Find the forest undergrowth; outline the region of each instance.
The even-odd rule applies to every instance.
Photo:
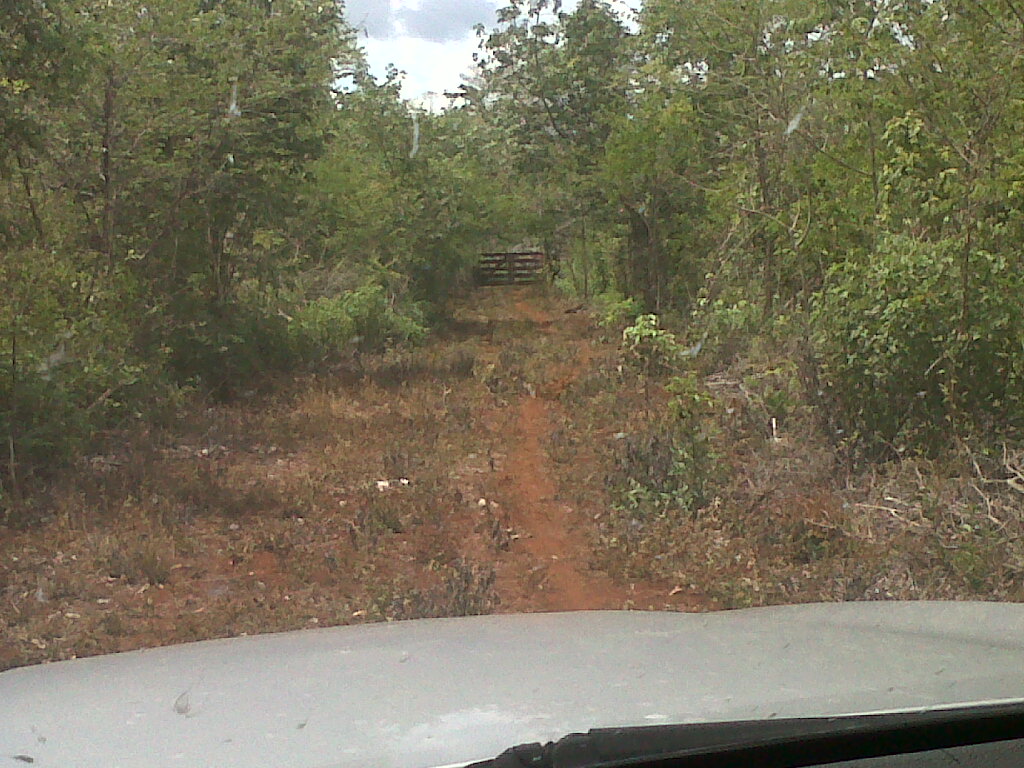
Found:
[[[646,0],[634,16],[604,0],[509,0],[478,33],[479,53],[442,110],[410,99],[397,69],[374,77],[343,2],[11,0],[0,7],[0,492],[0,664],[10,665],[229,634],[417,616],[585,608],[714,609],[816,600],[929,599],[1024,600],[1024,186],[1024,14],[1010,1]],[[552,291],[472,289],[479,254],[526,248],[544,253]]]
[[[800,393],[799,378],[780,364],[785,349],[748,350],[727,363],[699,356],[682,368],[651,369],[617,328],[597,325],[598,315],[540,288],[482,290],[454,305],[453,320],[422,346],[367,357],[280,385],[276,394],[194,408],[175,428],[123,434],[119,450],[85,457],[46,489],[46,513],[0,541],[1,666],[9,666],[218,637],[396,619],[580,608],[707,610],[798,602],[876,599],[1022,599],[1021,493],[1006,477],[1012,454],[984,457],[965,443],[942,458],[862,462],[838,449],[825,419]]]
[[[743,348],[714,347],[672,369],[649,376],[623,356],[620,336],[605,332],[592,371],[563,393],[569,405],[560,433],[575,435],[576,446],[565,456],[563,482],[572,483],[575,450],[589,451],[599,462],[600,472],[574,487],[593,509],[595,558],[601,567],[620,578],[660,578],[700,592],[718,607],[731,608],[818,601],[970,599],[1024,601],[1024,487],[1021,482],[1022,454],[1019,447],[960,441],[935,456],[866,457],[845,439],[813,377],[808,377],[800,345],[761,336]],[[593,454],[595,441],[606,449]]]

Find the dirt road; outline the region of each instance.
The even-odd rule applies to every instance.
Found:
[[[197,405],[166,431],[125,435],[117,452],[89,457],[50,489],[50,506],[40,522],[0,538],[0,668],[208,638],[373,621],[482,613],[632,608],[688,610],[702,606],[674,583],[620,583],[594,567],[595,519],[608,510],[600,458],[607,453],[609,436],[573,428],[572,420],[616,405],[616,381],[605,379],[606,406],[567,397],[615,353],[613,343],[597,348],[593,323],[582,313],[565,313],[567,304],[537,288],[481,289],[454,307],[454,321],[422,348],[400,350],[296,380],[272,394],[215,406]]]
[[[492,288],[482,305],[491,322],[509,324],[520,330],[516,337],[488,341],[489,353],[500,357],[502,343],[523,345],[529,380],[522,391],[486,419],[496,454],[504,458],[496,463],[494,477],[487,483],[488,503],[497,502],[514,537],[507,552],[497,553],[497,586],[501,612],[586,610],[635,608],[683,610],[695,604],[689,594],[673,590],[673,585],[644,582],[617,583],[593,566],[586,519],[560,487],[547,444],[558,428],[559,396],[591,366],[590,321],[582,315],[566,313],[560,303],[531,288]],[[580,476],[587,476],[586,467],[577,467]]]

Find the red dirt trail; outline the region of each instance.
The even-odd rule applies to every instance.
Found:
[[[412,614],[463,611],[467,596],[504,613],[593,609],[707,609],[707,602],[672,583],[621,583],[593,567],[594,520],[602,494],[580,485],[602,473],[593,434],[565,435],[576,416],[560,396],[593,370],[600,356],[590,319],[534,287],[485,289],[456,309],[466,329],[453,348],[472,353],[477,375],[443,379],[411,377],[402,388],[385,389],[371,382],[296,381],[294,395],[256,405],[239,403],[206,410],[160,438],[168,449],[130,442],[101,469],[76,470],[54,488],[57,515],[50,521],[0,535],[0,668],[219,637],[361,622]],[[387,456],[405,464],[413,482],[382,495],[373,482],[389,478]],[[459,559],[484,579],[479,583],[445,582],[437,567]],[[439,338],[423,359],[447,359],[449,340]],[[555,462],[548,448],[577,445],[570,462]],[[219,443],[215,473],[206,449],[212,434]],[[464,419],[464,425],[431,426],[443,419]],[[394,513],[397,523],[381,524],[383,513]]]
[[[496,564],[500,612],[593,610],[630,608],[687,610],[697,607],[692,595],[673,589],[673,585],[644,582],[621,584],[591,566],[592,555],[585,528],[587,521],[560,496],[556,471],[544,444],[555,428],[559,394],[586,371],[591,357],[585,318],[548,312],[530,289],[512,289],[515,319],[529,321],[539,333],[549,334],[568,359],[533,372],[542,380],[534,392],[521,395],[505,409],[497,436],[504,441],[505,460],[500,467],[493,487],[495,496],[500,499],[511,527],[518,536]]]

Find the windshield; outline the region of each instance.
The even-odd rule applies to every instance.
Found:
[[[0,670],[211,639],[429,618],[605,610],[697,615],[646,672],[705,651],[709,636],[735,652],[722,611],[827,603],[824,613],[772,612],[744,627],[747,657],[705,656],[693,700],[670,709],[638,694],[628,722],[595,720],[594,727],[851,712],[1021,697],[1019,619],[1005,604],[1024,601],[1024,132],[1024,5],[1008,0],[850,0],[348,0],[5,0],[0,26]],[[552,656],[598,667],[614,641],[603,635],[565,647],[551,628]],[[722,692],[769,666],[767,647],[782,660],[776,686]],[[802,655],[834,670],[840,653],[847,667],[786,687]],[[871,648],[880,674],[857,678],[853,650]],[[891,613],[844,613],[845,604],[913,602]],[[960,613],[923,606],[927,600],[1001,604]],[[196,706],[183,686],[163,709],[191,718]],[[596,696],[615,682],[595,675]]]

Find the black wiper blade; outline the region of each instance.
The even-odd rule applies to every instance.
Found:
[[[583,734],[574,734],[546,745],[532,744],[516,746],[494,759],[467,768],[615,768],[640,765],[650,768],[795,768],[1024,739],[1024,702],[946,710],[830,718],[730,722],[726,723],[599,729]]]

